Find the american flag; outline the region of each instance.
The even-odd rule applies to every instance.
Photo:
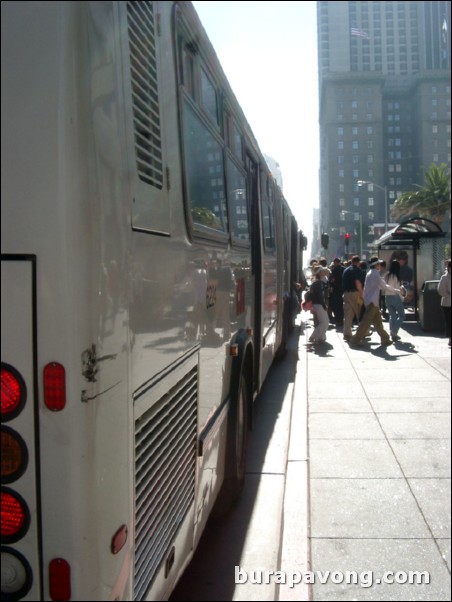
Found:
[[[369,39],[369,34],[362,29],[358,28],[351,28],[351,35],[353,36],[360,37],[365,39]]]

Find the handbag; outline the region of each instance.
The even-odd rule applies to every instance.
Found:
[[[304,300],[302,304],[302,309],[305,311],[309,311],[312,309],[313,303],[313,296],[311,291],[307,290],[304,295]]]
[[[309,311],[312,309],[313,303],[310,299],[309,301],[305,301],[302,303],[302,307],[303,311]]]

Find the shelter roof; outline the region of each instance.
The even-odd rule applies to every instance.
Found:
[[[417,217],[413,217],[404,221],[392,229],[384,233],[374,244],[379,247],[384,245],[401,244],[411,243],[422,238],[437,238],[444,237],[446,234],[436,222],[426,218]]]

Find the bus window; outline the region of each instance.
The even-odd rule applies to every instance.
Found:
[[[227,233],[228,229],[224,180],[224,172],[223,149],[191,107],[185,101],[184,108],[184,153],[188,194],[192,218],[194,223]]]
[[[267,201],[264,201],[262,209],[263,227],[264,240],[265,250],[267,252],[274,252],[274,222],[272,213],[272,209],[270,205]]]
[[[216,91],[214,86],[210,80],[204,69],[201,68],[201,104],[203,108],[214,121],[217,126],[218,124],[217,97]]]
[[[249,229],[248,210],[246,190],[246,179],[243,173],[228,156],[227,163],[227,167],[228,203],[232,234],[233,238],[243,240],[249,240]]]
[[[243,157],[242,136],[240,131],[231,115],[228,112],[227,117],[227,131],[228,139],[227,143],[229,147],[237,159],[241,162],[243,161]]]
[[[194,100],[195,96],[195,91],[194,58],[192,53],[188,47],[184,47],[182,51],[182,67],[183,71],[182,76],[182,81],[186,91]]]

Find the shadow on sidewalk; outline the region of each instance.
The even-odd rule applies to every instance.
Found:
[[[334,357],[331,352],[334,348],[334,346],[328,342],[321,343],[315,344],[307,342],[305,345],[307,352],[316,355],[320,357]]]

